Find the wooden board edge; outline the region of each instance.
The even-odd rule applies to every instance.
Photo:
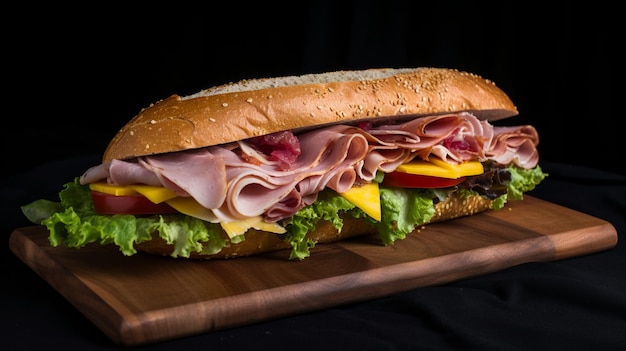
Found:
[[[618,242],[618,234],[616,228],[610,223],[605,221],[593,227],[589,227],[580,229],[566,233],[562,233],[551,235],[550,238],[554,243],[556,249],[555,254],[555,260],[567,259],[584,255],[592,254],[608,250],[616,246]]]

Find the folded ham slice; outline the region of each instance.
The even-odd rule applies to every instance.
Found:
[[[113,184],[125,185],[138,183],[163,186],[172,189],[181,196],[190,196],[203,206],[213,211],[220,222],[261,215],[269,221],[277,221],[291,216],[303,207],[312,203],[320,191],[327,187],[341,193],[358,183],[369,183],[379,170],[390,172],[400,165],[415,158],[427,159],[431,154],[454,164],[472,160],[486,161],[492,160],[502,164],[512,163],[526,169],[536,167],[538,160],[538,135],[533,126],[496,127],[465,112],[416,118],[403,124],[377,126],[365,129],[344,125],[334,125],[298,135],[301,153],[295,163],[286,170],[267,160],[245,141],[240,141],[237,148],[216,146],[188,151],[142,157],[128,161],[116,160],[96,166],[86,171],[80,179],[83,184],[106,180]],[[241,157],[242,153],[260,162],[248,163]]]

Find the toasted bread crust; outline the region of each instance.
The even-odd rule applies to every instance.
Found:
[[[432,68],[410,69],[374,69],[358,71],[342,71],[293,77],[248,80],[208,89],[187,97],[173,95],[143,110],[131,120],[114,136],[103,156],[103,162],[218,145],[285,130],[296,130],[337,123],[353,123],[360,120],[387,117],[396,119],[411,116],[462,111],[471,111],[481,119],[496,120],[517,115],[517,109],[508,96],[492,82],[473,74],[450,69]]]

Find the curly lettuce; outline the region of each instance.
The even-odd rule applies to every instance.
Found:
[[[80,184],[77,177],[73,182],[67,183],[59,194],[60,201],[38,200],[22,207],[22,212],[31,222],[46,226],[50,233],[49,240],[52,246],[64,245],[73,248],[80,248],[91,243],[110,244],[116,245],[124,255],[130,256],[136,254],[135,244],[151,240],[154,233],[174,247],[171,257],[189,257],[191,253],[214,254],[231,243],[222,234],[220,225],[180,214],[143,216],[125,215],[100,215],[95,213],[88,186]],[[281,237],[292,245],[290,260],[301,260],[310,256],[310,249],[315,246],[315,242],[307,238],[307,234],[314,229],[320,220],[325,220],[333,224],[339,232],[343,225],[340,216],[344,213],[369,221],[376,227],[384,246],[403,239],[417,227],[430,221],[434,214],[434,202],[455,189],[405,189],[380,186],[382,219],[377,222],[340,195],[330,190],[321,191],[315,203],[302,209],[289,219],[286,233]],[[495,199],[492,208],[501,209],[508,200],[521,200],[524,193],[530,191],[547,176],[539,166],[528,170],[511,166],[507,168],[511,175],[505,184],[506,192]],[[458,189],[472,195],[479,194],[471,190]],[[237,242],[246,239],[242,236],[236,238]]]

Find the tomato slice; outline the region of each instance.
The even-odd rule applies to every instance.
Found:
[[[97,213],[104,214],[133,214],[140,215],[155,214],[178,213],[175,209],[163,202],[158,204],[154,203],[142,195],[131,195],[117,196],[96,191],[91,191],[92,200],[94,204],[94,208]]]
[[[467,177],[463,177],[452,179],[433,176],[421,175],[399,172],[393,172],[385,174],[382,184],[386,186],[408,188],[444,188],[454,186],[464,181]]]

